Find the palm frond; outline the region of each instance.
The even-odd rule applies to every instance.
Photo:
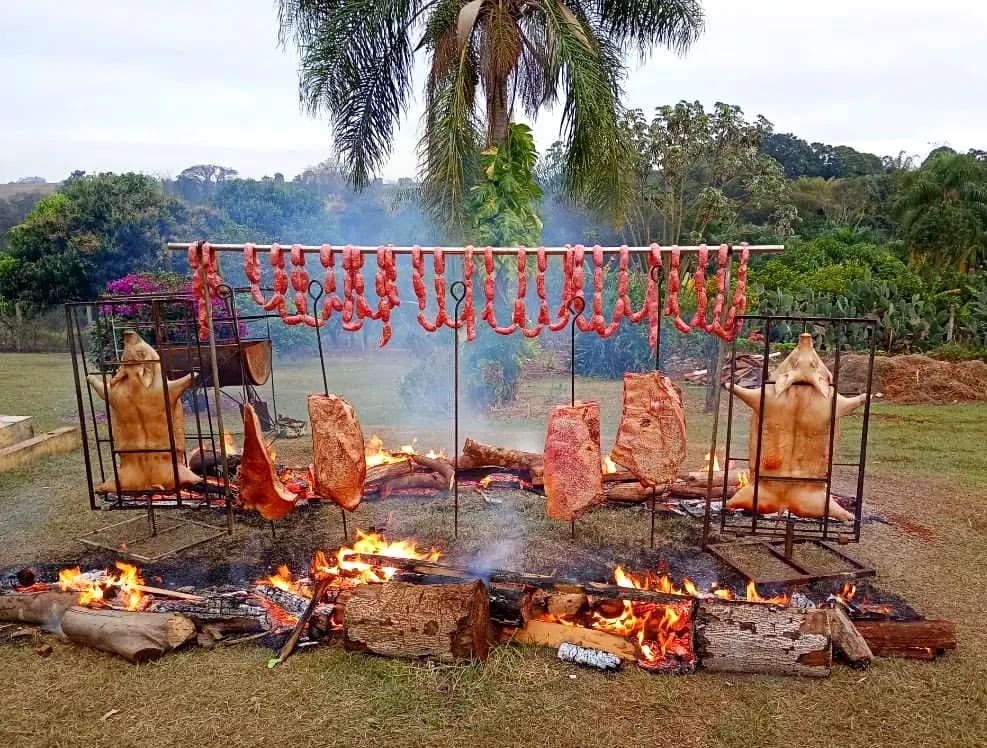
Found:
[[[476,162],[481,142],[480,125],[475,106],[475,94],[478,76],[475,44],[460,47],[454,63],[444,65],[440,71],[433,67],[427,92],[425,133],[420,143],[420,167],[422,174],[422,196],[424,205],[431,216],[454,234],[462,233],[465,222],[464,211],[470,186],[475,182]],[[449,29],[445,38],[436,41],[436,48],[459,47],[454,24]]]
[[[610,50],[596,43],[590,30],[559,0],[541,0],[539,4],[546,21],[547,53],[549,64],[547,75],[549,87],[562,89],[566,98],[562,119],[562,133],[565,144],[564,183],[566,191],[583,199],[593,208],[611,215],[618,222],[622,221],[631,197],[631,169],[633,154],[629,141],[619,123],[623,113],[619,98],[619,83]]]
[[[414,0],[339,0],[335,2],[318,2],[314,0],[282,0],[279,14],[282,41],[293,40],[300,53],[300,97],[304,107],[313,114],[324,112],[330,117],[335,145],[354,186],[364,187],[389,156],[394,131],[405,109],[410,91],[413,53],[410,35],[421,3]]]
[[[656,46],[665,46],[683,54],[702,33],[704,26],[704,14],[699,0],[595,0],[590,4],[589,13],[598,17],[602,28],[608,37],[621,46],[629,43],[637,46],[642,57],[646,56]]]

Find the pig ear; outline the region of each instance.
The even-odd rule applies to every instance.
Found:
[[[141,382],[145,388],[145,389],[150,388],[154,380],[154,364],[146,365],[139,367],[139,374]]]

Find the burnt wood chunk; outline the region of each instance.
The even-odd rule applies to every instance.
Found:
[[[316,491],[319,495],[331,499],[347,511],[354,511],[361,502],[366,475],[365,447],[362,430],[354,409],[346,400],[335,395],[309,395],[308,401],[313,443],[313,459]]]
[[[667,484],[675,480],[686,455],[686,436],[684,404],[681,389],[659,371],[645,374],[626,373],[624,379],[622,417],[611,459],[631,472],[643,485],[652,486]]]
[[[867,667],[873,659],[873,655],[867,642],[843,610],[839,608],[831,608],[829,611],[831,631],[834,649],[841,653],[844,659],[853,666],[863,669]]]
[[[738,601],[701,600],[699,604],[695,623],[696,637],[696,653],[704,669],[712,671],[811,676],[829,676],[832,660],[832,647],[829,618],[826,610],[807,610]]]
[[[347,601],[345,609],[345,646],[349,649],[402,658],[425,658],[448,663],[466,660],[486,660],[490,630],[490,610],[487,590],[482,581],[477,581],[459,584],[420,585],[401,582],[357,586]]]
[[[635,662],[638,656],[636,647],[623,637],[603,631],[539,620],[531,620],[522,628],[513,633],[512,639],[517,642],[547,647],[556,649],[565,642],[592,649],[609,652],[627,662]]]
[[[0,621],[7,622],[25,623],[40,626],[45,630],[57,633],[60,631],[60,622],[66,610],[78,602],[79,592],[66,592],[46,591],[33,593],[19,593],[7,595],[0,595]]]
[[[572,405],[560,405],[554,409],[549,419],[544,452],[544,476],[548,515],[553,519],[567,521],[578,517],[590,508],[604,500],[601,466],[600,435],[600,411],[598,402],[577,402]]]

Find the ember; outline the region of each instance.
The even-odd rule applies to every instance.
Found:
[[[412,439],[411,443],[402,445],[398,450],[387,450],[379,436],[373,434],[365,445],[365,458],[367,467],[372,467],[384,464],[401,462],[404,456],[419,454],[416,448],[417,439]],[[444,454],[441,450],[437,451],[430,449],[423,455],[428,459],[439,459],[444,458]]]

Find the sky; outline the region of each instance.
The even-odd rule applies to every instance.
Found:
[[[27,2],[4,1],[0,21],[0,183],[32,175],[58,181],[77,168],[88,171],[137,171],[172,177],[191,164],[210,163],[232,167],[248,178],[283,172],[288,178],[332,154],[328,122],[305,115],[298,105],[296,54],[277,45],[276,0],[35,0]],[[792,132],[807,140],[846,145],[876,154],[926,154],[932,147],[987,148],[987,66],[982,62],[987,33],[987,4],[967,0],[940,0],[933,4],[911,0],[831,0],[827,3],[786,0],[705,0],[706,31],[684,57],[659,49],[645,63],[631,59],[624,104],[647,111],[683,99],[738,104],[750,118],[761,113],[774,124],[776,132]],[[381,175],[387,179],[414,175],[421,116],[420,100],[412,103],[394,143],[393,155]],[[538,147],[545,148],[558,136],[558,112],[546,112],[533,123]]]

